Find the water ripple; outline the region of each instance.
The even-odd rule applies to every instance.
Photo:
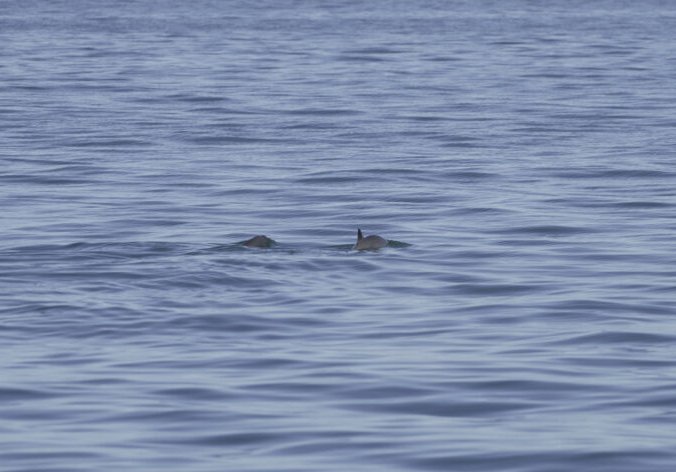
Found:
[[[0,249],[0,331],[3,343],[0,430],[3,471],[163,470],[288,472],[399,471],[668,471],[674,465],[674,326],[676,259],[674,248],[673,81],[674,8],[667,2],[467,2],[323,2],[126,2],[122,5],[88,0],[1,3],[0,122],[4,133],[0,199],[3,209]],[[357,228],[391,241],[379,251],[354,251]],[[278,243],[269,249],[243,247],[242,241],[264,233]]]

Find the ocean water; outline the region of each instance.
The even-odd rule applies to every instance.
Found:
[[[675,470],[676,458],[676,3],[660,1],[331,1],[4,1],[0,2],[0,236],[0,467],[4,472],[151,471],[341,472],[348,471],[643,472]],[[353,251],[357,227],[395,241],[380,251]],[[246,249],[238,243],[256,234],[267,234],[279,243],[271,249]]]

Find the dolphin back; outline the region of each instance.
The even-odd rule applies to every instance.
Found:
[[[358,229],[357,237],[357,241],[353,249],[362,250],[373,250],[382,248],[387,246],[388,242],[386,239],[378,235],[371,235],[364,237],[361,229]]]
[[[275,241],[268,237],[264,235],[257,235],[242,243],[245,247],[256,248],[269,248],[275,244]]]

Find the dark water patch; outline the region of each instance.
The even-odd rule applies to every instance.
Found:
[[[358,110],[348,109],[319,108],[300,108],[302,109],[286,110],[282,112],[285,114],[293,115],[320,116],[353,116],[361,114]]]
[[[99,176],[112,173],[111,170],[99,165],[83,164],[73,164],[71,165],[55,166],[47,171],[51,174],[71,174]]]
[[[529,238],[527,239],[510,239],[497,241],[497,244],[501,246],[524,247],[549,247],[557,245],[557,242],[550,239],[535,239]]]
[[[455,328],[449,327],[444,327],[440,328],[420,329],[391,329],[375,332],[370,332],[359,336],[366,339],[386,339],[390,340],[399,338],[400,339],[412,338],[429,339],[435,336],[440,336],[455,331]],[[420,289],[403,287],[405,288],[394,287],[390,287],[390,290],[399,291],[419,296],[421,294]]]
[[[437,392],[436,390],[426,386],[409,386],[392,384],[382,385],[370,385],[348,384],[340,389],[338,398],[348,398],[358,400],[367,400],[379,399],[385,401],[391,399],[418,398],[430,395]]]
[[[335,175],[331,176],[327,175],[319,177],[304,177],[295,180],[299,184],[325,185],[334,184],[340,184],[338,185],[348,184],[354,182],[359,182],[364,180],[362,176],[356,174],[354,175]]]
[[[606,206],[611,207],[631,209],[662,209],[669,208],[673,207],[676,203],[671,203],[655,201],[624,201],[620,202],[610,203]]]
[[[31,174],[26,174],[22,175],[17,175],[3,176],[2,178],[5,183],[13,183],[37,185],[56,186],[81,186],[90,185],[93,181],[89,178],[77,178],[65,177],[57,175]]]
[[[373,54],[377,55],[384,54],[399,54],[407,51],[399,49],[381,46],[372,46],[374,47],[358,48],[345,51],[345,53],[350,54]]]
[[[617,402],[613,402],[612,406],[617,407],[644,407],[653,409],[657,408],[665,410],[673,411],[676,406],[676,397],[670,393],[657,394],[653,392],[646,392],[646,394],[633,399],[625,400]],[[671,364],[672,368],[676,362],[675,362]]]
[[[454,417],[458,418],[467,417],[479,418],[485,416],[494,416],[530,408],[534,405],[523,402],[506,402],[488,401],[484,402],[440,401],[429,399],[422,401],[383,401],[379,398],[377,402],[368,402],[364,404],[356,403],[346,403],[340,406],[347,409],[364,412],[393,413],[400,415],[406,415],[440,417]]]
[[[290,324],[283,318],[276,319],[272,317],[269,318],[261,316],[247,315],[239,315],[230,313],[222,313],[224,314],[210,315],[188,316],[181,319],[174,320],[171,325],[175,328],[180,327],[186,329],[226,334],[238,333],[242,334],[253,333],[286,333],[297,328]],[[301,326],[309,324],[304,322]]]
[[[106,413],[99,416],[98,420],[107,424],[113,425],[117,423],[127,426],[129,423],[163,425],[161,430],[166,431],[175,428],[184,428],[188,425],[195,422],[207,422],[216,416],[213,410],[207,409],[198,409],[193,405],[203,403],[199,398],[195,401],[191,401],[190,397],[186,397],[176,396],[177,400],[185,401],[181,408],[162,409],[150,411],[146,410],[126,412]],[[212,399],[216,401],[222,401],[223,397]],[[168,395],[170,400],[174,395]],[[162,396],[161,391],[158,395]]]
[[[295,139],[290,141],[288,138],[272,138],[237,136],[186,136],[181,139],[182,141],[198,145],[229,145],[252,144],[276,144],[283,145],[298,144],[301,142]]]
[[[477,148],[486,147],[485,141],[480,138],[477,138],[469,136],[446,136],[442,138],[437,138],[434,140],[439,142],[441,147],[446,149],[451,148],[458,148],[462,149]]]
[[[386,57],[382,57],[378,55],[364,54],[340,54],[335,56],[335,60],[338,62],[373,63],[379,63],[384,62],[388,60]]]
[[[584,391],[591,392],[596,391],[598,387],[594,385],[580,385],[579,383],[571,382],[564,383],[553,381],[531,380],[510,380],[494,380],[475,382],[467,382],[463,384],[454,383],[454,387],[462,386],[469,391],[480,390],[485,390],[488,394],[500,392],[500,394],[526,394],[531,395],[536,394],[556,395],[562,397],[576,393],[580,394]]]
[[[525,226],[515,227],[494,231],[492,232],[499,234],[521,234],[537,236],[554,237],[565,237],[596,232],[593,228],[588,228],[559,225],[541,225],[537,226]]]
[[[421,470],[441,470],[474,471],[478,470],[495,471],[530,471],[535,472],[543,470],[550,472],[567,472],[572,469],[592,467],[596,470],[607,472],[643,470],[660,470],[669,460],[669,454],[660,454],[654,455],[652,450],[635,449],[622,451],[607,450],[595,451],[582,451],[574,449],[566,452],[556,451],[530,451],[520,452],[510,451],[473,454],[451,454],[406,461],[409,466]]]
[[[122,372],[131,372],[149,375],[162,371],[174,371],[175,369],[189,371],[197,369],[201,369],[205,368],[205,364],[203,360],[196,357],[190,357],[186,355],[182,358],[148,359],[141,357],[129,361],[125,357],[120,357],[120,361],[111,366],[114,370]]]
[[[0,401],[12,403],[17,403],[32,402],[56,397],[60,395],[56,393],[44,390],[28,389],[24,388],[2,387],[0,389]]]
[[[247,432],[249,433],[228,433],[200,435],[193,435],[176,441],[177,444],[189,444],[193,446],[222,447],[247,446],[260,446],[264,444],[275,443],[284,440],[285,435],[280,433]],[[175,440],[168,440],[169,444]]]
[[[124,385],[128,383],[126,380],[119,378],[106,377],[102,378],[90,378],[79,382],[79,384],[88,385],[88,384],[96,386],[111,386]]]
[[[30,451],[25,452],[15,451],[11,451],[3,452],[3,458],[6,460],[18,461],[33,464],[26,466],[10,470],[13,472],[26,472],[39,470],[46,472],[64,472],[82,470],[86,470],[85,468],[78,465],[78,461],[89,460],[102,460],[106,456],[102,454],[82,451],[70,450],[53,451],[47,445],[43,448],[39,447],[32,447]],[[58,465],[54,465],[54,461],[69,461],[72,465],[62,467]]]
[[[142,318],[143,314],[137,314],[138,321],[117,320],[112,322],[107,321],[99,323],[97,327],[93,328],[84,328],[77,326],[77,322],[70,326],[62,326],[63,337],[78,340],[92,340],[97,339],[101,341],[106,340],[113,342],[123,337],[131,338],[134,337],[142,337],[150,333],[157,332],[165,327],[155,319],[144,321]],[[124,310],[120,308],[113,311],[118,314]],[[56,325],[53,329],[59,329]],[[84,306],[79,311],[83,311]]]
[[[521,41],[513,40],[495,40],[497,41],[493,41],[489,42],[489,45],[500,46],[527,46],[529,43]]]
[[[654,170],[644,169],[611,169],[613,170],[608,170],[604,173],[604,177],[623,179],[644,178],[673,178],[676,174],[674,172]]]
[[[140,259],[151,257],[159,257],[190,253],[195,246],[191,244],[164,242],[137,242],[115,243],[98,243],[76,242],[63,245],[56,245],[44,244],[14,247],[0,253],[0,259],[4,253],[11,258],[39,258],[43,260],[63,261],[90,260],[94,261]],[[167,226],[174,226],[177,222],[170,221]]]
[[[589,317],[596,314],[600,315],[613,316],[630,315],[639,316],[643,313],[648,314],[664,314],[669,313],[664,308],[658,304],[654,304],[631,300],[631,301],[613,301],[589,299],[577,299],[573,297],[568,297],[570,298],[553,304],[547,307],[552,309],[556,312],[563,310],[564,312],[579,313],[586,313]],[[601,277],[601,274],[595,274],[596,277]],[[584,254],[582,257],[587,258]]]
[[[466,60],[466,58],[459,56],[461,55],[456,56],[442,55],[433,55],[435,56],[430,56],[425,59],[432,62],[448,63],[446,62],[460,62],[464,60]]]
[[[189,112],[198,114],[221,115],[225,117],[230,117],[234,115],[240,115],[255,114],[250,112],[235,109],[231,107],[217,106],[206,106],[202,105],[191,108]],[[226,130],[233,132],[243,132],[247,129],[245,123],[233,123],[231,119],[222,119],[222,121],[204,125],[203,129],[212,129],[216,132],[220,132]]]
[[[501,207],[464,207],[453,210],[458,215],[507,215],[517,213],[519,212],[515,209],[512,209]]]
[[[411,246],[412,246],[412,244],[400,241],[392,240],[388,240],[388,242],[387,247],[396,248],[407,248]]]
[[[568,78],[573,76],[567,72],[558,72],[548,71],[546,72],[533,72],[525,73],[520,76],[523,79],[563,79]]]
[[[528,126],[519,126],[510,130],[518,134],[528,136],[532,134],[541,134],[552,135],[569,134],[571,130],[562,128],[561,126],[553,126],[549,127],[540,125],[532,125]],[[594,126],[588,125],[583,128],[576,130],[578,132],[593,132],[601,130],[603,128],[598,125]]]
[[[430,173],[425,169],[413,168],[382,167],[380,168],[366,167],[359,170],[359,174],[372,174],[376,176],[387,176],[391,175],[404,177],[408,179],[408,178],[412,178],[418,175],[426,175]]]
[[[326,249],[334,251],[345,252],[352,252],[354,248],[354,243],[350,244],[341,244],[326,246]]]
[[[231,115],[236,116],[242,115],[245,117],[258,115],[266,113],[264,111],[253,109],[245,109],[222,105],[205,105],[205,102],[197,102],[199,106],[196,105],[188,110],[192,113],[200,113],[217,114],[227,116]],[[245,123],[234,123],[229,121],[224,123],[214,124],[204,124],[205,128],[211,127],[215,129],[237,129],[246,127]],[[248,118],[242,118],[243,120]]]
[[[614,113],[610,114],[602,114],[597,111],[593,112],[589,112],[583,113],[577,112],[555,113],[551,115],[551,118],[555,120],[563,120],[580,121],[587,123],[599,120],[640,120],[644,117],[640,115]]]
[[[610,355],[602,357],[593,357],[585,356],[575,357],[563,356],[559,359],[564,363],[581,369],[591,368],[610,369],[627,369],[660,370],[674,366],[675,362],[671,361],[656,361],[638,358],[639,355],[643,355],[643,348],[635,347],[628,347],[626,350],[627,355]]]
[[[320,131],[335,130],[343,128],[341,125],[336,123],[318,122],[312,122],[301,123],[297,123],[286,125],[282,125],[281,128],[288,130],[301,130]]]
[[[203,104],[205,103],[210,104],[227,102],[232,101],[230,98],[220,95],[208,95],[176,94],[166,96],[166,100],[174,100],[180,102],[195,104]]]
[[[152,146],[154,144],[148,141],[135,139],[111,139],[102,138],[98,139],[66,139],[63,144],[68,147],[77,148],[132,148]]]
[[[189,387],[176,387],[157,390],[151,393],[155,396],[166,397],[174,397],[189,404],[192,403],[208,401],[226,401],[229,399],[234,400],[237,396],[233,393],[227,393],[220,390],[203,388]]]
[[[18,315],[34,313],[44,314],[48,314],[62,312],[66,312],[75,310],[79,307],[73,304],[57,303],[45,303],[28,302],[24,303],[20,303],[11,307],[0,309],[0,312],[6,316],[11,315]]]
[[[471,182],[487,180],[494,179],[499,177],[499,175],[494,173],[489,172],[473,171],[449,171],[443,173],[443,179],[449,179],[454,180],[460,182]]]
[[[601,169],[595,168],[589,168],[582,171],[577,170],[573,171],[569,170],[563,171],[553,172],[552,175],[568,179],[597,179],[604,180],[609,179],[609,181],[617,179],[621,180],[642,179],[668,179],[674,176],[674,172],[656,170],[642,169],[623,169],[605,168]]]
[[[613,250],[610,243],[595,251],[587,251],[581,248],[579,250],[577,257],[581,260],[588,261],[625,263],[645,261],[647,259],[654,257],[640,252],[630,251],[623,251]]]
[[[630,346],[637,346],[670,343],[674,343],[675,336],[649,333],[612,331],[609,331],[596,333],[579,335],[553,342],[557,345],[573,345],[592,344],[596,345],[613,344],[618,344]]]
[[[23,84],[15,84],[17,85],[12,85],[5,88],[7,91],[11,91],[13,89],[17,91],[38,92],[50,91],[53,88],[50,86],[33,85]]]
[[[271,448],[276,453],[282,455],[295,455],[306,456],[314,454],[325,453],[328,451],[339,452],[343,453],[348,452],[352,454],[362,451],[372,451],[376,449],[387,448],[387,442],[369,439],[367,434],[356,431],[332,431],[328,432],[318,431],[314,431],[311,438],[305,434],[292,438],[287,441],[293,443]],[[366,465],[364,470],[369,470]]]
[[[263,369],[281,369],[289,372],[295,369],[301,371],[312,364],[309,360],[281,357],[278,355],[272,355],[267,357],[256,356],[231,358],[227,361],[227,365],[233,368],[247,370],[257,371]],[[318,365],[323,369],[328,369],[332,366],[323,363]]]
[[[400,117],[400,118],[404,120],[408,120],[416,122],[437,122],[452,121],[450,117],[442,115],[405,115]]]
[[[485,259],[495,259],[507,256],[504,251],[497,251],[493,250],[489,251],[465,250],[459,250],[453,253],[456,254],[456,262],[463,261],[469,261]],[[468,280],[485,282],[487,280],[483,277],[475,276],[476,277],[469,276],[463,273],[462,277],[468,277]],[[472,267],[475,265],[470,262]]]
[[[449,288],[455,293],[460,293],[466,295],[494,296],[497,297],[522,295],[527,293],[542,290],[541,286],[534,284],[488,284],[464,283],[462,284],[456,284],[450,287]]]
[[[219,288],[229,290],[261,290],[280,284],[275,280],[269,279],[261,281],[261,279],[254,276],[236,275],[220,270],[205,270],[198,273],[182,273],[176,274],[170,273],[152,278],[145,277],[144,280],[137,282],[139,287],[152,290],[160,290],[165,286],[171,286],[179,289],[188,291],[193,290],[202,290],[210,287],[213,290]]]
[[[187,256],[195,256],[215,254],[215,255],[225,253],[241,253],[252,248],[248,248],[242,245],[245,240],[226,244],[212,244],[204,248],[198,248],[186,253]]]
[[[301,398],[305,397],[314,398],[319,395],[332,391],[335,387],[330,384],[317,383],[305,381],[301,382],[283,381],[285,382],[268,382],[251,384],[246,387],[250,395],[257,397],[274,398],[282,399],[283,398]]]

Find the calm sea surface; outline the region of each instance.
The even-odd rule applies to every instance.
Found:
[[[674,471],[676,458],[676,3],[659,1],[258,1],[4,1],[0,2],[0,457],[2,472],[164,471],[331,472],[358,471],[633,472]],[[358,227],[394,241],[382,251],[352,251]],[[279,243],[271,249],[249,249],[237,244],[256,234],[268,234]]]

